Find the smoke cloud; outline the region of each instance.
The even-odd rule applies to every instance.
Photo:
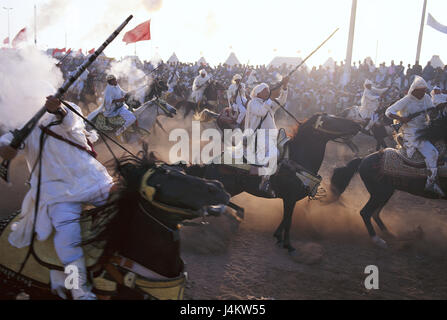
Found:
[[[46,96],[54,94],[56,89],[62,85],[63,81],[62,75],[60,71],[55,65],[56,61],[33,47],[27,47],[19,50],[0,50],[0,127],[9,130],[22,126],[27,121],[44,105]]]

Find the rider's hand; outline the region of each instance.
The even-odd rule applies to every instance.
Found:
[[[405,124],[411,121],[411,118],[407,117],[400,117],[399,121],[403,124]]]
[[[286,78],[285,76],[281,82],[283,89],[287,89],[288,84],[290,79],[287,75]]]
[[[15,158],[17,154],[17,150],[9,146],[2,146],[4,147],[0,147],[0,157],[4,159],[5,160],[11,160]]]
[[[56,113],[60,107],[61,103],[60,102],[56,97],[52,96],[48,96],[46,99],[45,107],[49,113]]]

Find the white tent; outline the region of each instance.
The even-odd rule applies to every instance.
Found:
[[[329,58],[328,58],[326,62],[322,65],[326,68],[329,68],[333,70],[335,67],[335,60],[331,57]]]
[[[237,58],[234,52],[233,51],[227,59],[225,63],[226,64],[230,66],[239,65],[241,64],[239,60]]]
[[[302,62],[303,61],[301,58],[297,57],[275,57],[270,63],[268,66],[269,67],[271,66],[276,67],[280,67],[285,64],[288,66],[296,66]]]
[[[168,59],[167,63],[179,63],[179,59],[177,57],[175,53],[173,53],[171,57]]]
[[[440,58],[439,55],[433,55],[433,56],[430,61],[432,66],[435,68],[439,67],[442,68],[444,67],[444,64]]]
[[[201,57],[197,62],[197,64],[202,65],[208,65],[208,64],[204,57]]]

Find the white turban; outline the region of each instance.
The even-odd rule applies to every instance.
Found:
[[[257,95],[265,89],[269,89],[269,87],[266,83],[262,83],[254,87],[251,93],[251,97],[253,98],[257,97]]]
[[[108,76],[107,74],[106,81],[116,80],[116,77],[114,75],[110,74]]]
[[[232,82],[235,83],[237,79],[238,80],[242,80],[242,76],[239,74],[235,74],[233,77]]]
[[[373,83],[371,80],[367,79],[364,84],[364,88],[366,88],[367,85],[371,85],[372,87]]]
[[[418,76],[416,76],[408,92],[408,94],[411,94],[414,90],[419,89],[427,89],[428,87],[427,83],[426,82],[422,77]]]
[[[205,69],[201,69],[199,72],[200,73],[198,74],[205,75],[206,77],[207,73]]]

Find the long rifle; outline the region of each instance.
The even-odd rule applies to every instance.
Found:
[[[329,37],[325,40],[313,51],[299,64],[291,71],[289,73],[287,77],[289,77],[295,72],[312,56],[327,42],[332,38],[339,29],[338,27]],[[272,91],[279,89],[281,85],[281,83],[272,88]]]
[[[80,76],[97,58],[105,49],[119,34],[134,16],[130,15],[109,37],[93,55],[92,55],[77,69],[76,73],[69,77],[62,87],[60,87],[54,97],[60,100],[71,86]],[[10,145],[13,149],[18,149],[33,130],[38,122],[47,111],[44,105],[20,130],[13,130],[13,139]],[[8,174],[10,162],[9,160],[4,160],[0,167],[0,178],[7,182],[9,182]]]
[[[338,27],[329,37],[325,40],[313,51],[299,64],[290,72],[289,73],[287,77],[289,77],[295,72],[312,56],[327,42],[332,38],[339,29]],[[296,119],[290,112],[275,99],[272,100],[280,107],[280,108],[300,125],[302,123]],[[278,89],[282,86],[282,82],[272,88],[270,92],[272,92]]]
[[[235,102],[237,98],[237,97],[240,93],[239,94],[240,90],[241,86],[242,86],[242,82],[246,74],[249,63],[249,61],[248,61],[245,67],[244,72],[240,81],[238,85],[238,87],[236,91]],[[241,101],[244,106],[245,107],[246,107],[243,102],[242,98],[241,96]]]
[[[429,108],[425,110],[419,111],[409,115],[407,118],[409,119],[408,123],[409,122],[423,114],[426,113],[430,112],[434,110],[438,110],[440,109],[439,106],[437,106],[435,107]],[[404,124],[400,122],[399,123],[393,124],[391,126],[396,132],[397,134],[401,128]]]

